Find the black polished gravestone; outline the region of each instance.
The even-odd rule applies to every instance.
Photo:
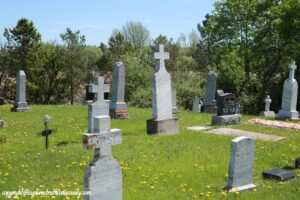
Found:
[[[239,124],[241,120],[241,116],[240,114],[236,114],[236,98],[234,94],[230,93],[224,93],[224,92],[220,90],[218,91],[217,92],[217,114],[213,116],[212,115],[212,120],[211,124],[214,125],[230,125]]]
[[[294,171],[278,168],[274,169],[271,170],[265,171],[262,173],[262,177],[265,179],[274,179],[280,181],[286,181],[291,179],[295,177],[295,173]]]
[[[299,157],[295,159],[295,168],[300,169],[300,157]]]

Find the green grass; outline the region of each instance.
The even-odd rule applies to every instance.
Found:
[[[300,132],[259,126],[249,125],[245,122],[256,116],[243,116],[243,122],[234,128],[289,137],[287,141],[275,142],[267,142],[258,140],[256,144],[254,182],[258,186],[256,191],[237,194],[222,193],[222,188],[226,186],[229,164],[230,144],[233,137],[212,135],[184,130],[186,126],[201,125],[209,125],[212,115],[183,111],[179,114],[180,120],[180,134],[172,136],[147,136],[146,131],[146,120],[151,118],[151,109],[130,108],[130,120],[112,120],[112,128],[122,128],[123,136],[123,144],[113,147],[113,155],[120,163],[123,170],[123,199],[127,200],[194,199],[246,199],[250,200],[257,199],[300,199],[300,171],[296,170],[298,177],[283,183],[261,179],[261,171],[277,167],[293,166],[295,158],[300,156]],[[93,151],[83,150],[81,142],[82,135],[87,129],[87,106],[44,106],[32,105],[30,112],[22,113],[10,113],[10,105],[0,106],[0,111],[6,123],[5,127],[0,130],[0,136],[6,137],[7,141],[0,144],[0,192],[16,190],[20,188],[25,188],[33,191],[38,190],[52,190],[56,189],[72,191],[83,190],[83,178],[85,166],[92,159]],[[45,138],[36,136],[37,132],[43,130],[43,118],[46,113],[54,118],[50,123],[50,128],[57,128],[57,132],[50,136],[50,147],[48,151],[44,147]],[[68,197],[56,196],[55,199],[78,199],[73,196]],[[36,196],[32,199],[52,199],[48,196]],[[19,199],[31,199],[29,195]],[[0,200],[5,198],[1,195]]]

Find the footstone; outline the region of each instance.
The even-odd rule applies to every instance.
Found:
[[[252,189],[254,189],[256,186],[252,183],[253,171],[254,154],[255,148],[255,140],[245,137],[240,137],[233,139],[231,145],[230,164],[228,176],[228,183],[226,187],[223,189],[229,190],[229,192],[237,192]]]
[[[11,111],[16,112],[24,112],[29,110],[28,104],[26,101],[26,75],[24,71],[20,70],[17,74],[17,82],[16,99],[14,105],[11,109]]]
[[[265,179],[274,179],[280,181],[287,181],[295,177],[295,172],[291,170],[282,169],[278,168],[274,169],[271,170],[265,171],[262,173],[262,177]]]
[[[295,168],[300,169],[300,157],[299,157],[295,159]]]
[[[124,100],[125,96],[125,78],[126,72],[125,65],[121,62],[117,62],[114,67],[113,73],[112,88],[112,99],[110,105],[110,116],[113,118],[118,118],[125,119],[129,118],[127,105]]]
[[[252,119],[248,121],[251,124],[260,125],[269,127],[278,128],[288,129],[295,130],[300,130],[300,124],[290,123],[278,121],[269,120],[261,119]]]
[[[257,139],[267,141],[272,141],[274,142],[284,140],[288,138],[280,136],[266,134],[253,132],[245,131],[236,129],[226,128],[218,128],[220,129],[215,129],[208,131],[208,133],[213,134],[220,135],[237,136],[243,136],[248,137],[253,139]]]
[[[294,77],[295,75],[295,71],[297,67],[295,64],[295,62],[291,62],[289,65],[290,72],[289,74],[289,78],[285,80],[283,89],[282,100],[281,110],[279,112],[277,116],[278,119],[297,119],[299,118],[299,114],[297,110],[296,112],[297,103],[298,91],[298,85],[297,81]]]
[[[161,120],[157,120],[151,119],[147,120],[147,133],[150,134],[159,134],[170,135],[179,133],[179,119],[177,118],[173,118],[171,119]]]
[[[211,127],[205,126],[192,126],[190,127],[186,127],[187,130],[196,131],[204,131],[210,129],[211,129]]]
[[[241,120],[241,116],[240,114],[236,114],[234,115],[228,115],[220,116],[216,115],[212,116],[212,120],[211,124],[214,125],[232,125],[239,124]]]

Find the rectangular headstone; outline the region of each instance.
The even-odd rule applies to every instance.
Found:
[[[227,94],[220,94],[222,95],[218,96],[217,103],[217,113],[219,116],[228,115],[232,115],[236,114],[236,100],[235,95],[230,93],[225,93]]]
[[[200,112],[199,107],[200,103],[200,99],[199,96],[197,96],[193,99],[192,108],[192,112]]]
[[[178,112],[177,103],[177,92],[175,88],[172,88],[172,113],[177,113]]]
[[[204,106],[211,105],[216,105],[215,92],[216,94],[216,84],[217,74],[215,72],[211,71],[208,74],[207,80],[206,91],[204,103]]]
[[[11,111],[20,112],[26,111],[29,109],[28,104],[26,101],[26,75],[24,71],[23,70],[19,70],[17,74],[17,84],[16,97],[16,101],[14,102],[14,106],[11,110]]]
[[[230,164],[228,176],[228,184],[226,188],[228,190],[232,192],[234,192],[252,189],[256,187],[252,182],[253,174],[254,153],[255,149],[255,140],[246,137],[242,137],[244,136],[233,139],[231,145]]]

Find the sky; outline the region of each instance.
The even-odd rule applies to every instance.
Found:
[[[65,32],[67,27],[70,27],[73,31],[78,30],[86,37],[86,44],[91,45],[98,45],[102,42],[106,44],[114,29],[121,29],[124,24],[129,21],[138,21],[145,25],[150,32],[152,40],[160,34],[165,35],[169,38],[177,39],[181,33],[187,34],[197,28],[197,24],[203,21],[205,15],[213,10],[213,3],[217,0],[1,0],[0,19],[0,40],[4,40],[2,35],[5,28],[13,28],[19,19],[24,17],[33,21],[35,26],[42,36],[42,41],[60,41],[60,34]]]

